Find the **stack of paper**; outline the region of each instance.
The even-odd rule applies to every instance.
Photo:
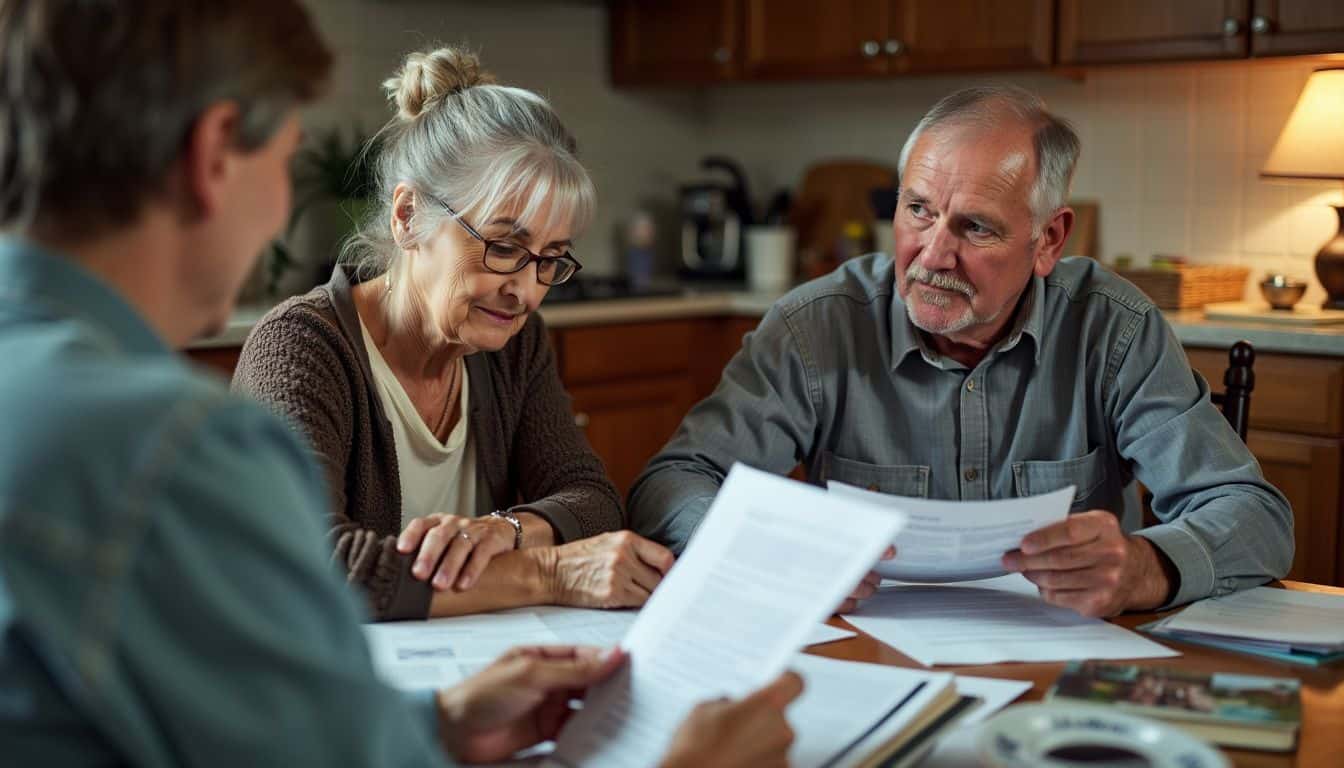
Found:
[[[789,754],[789,763],[797,768],[844,768],[879,761],[889,765],[906,765],[923,754],[933,743],[937,734],[947,729],[975,700],[960,702],[952,674],[932,673],[874,664],[842,661],[799,653],[788,665],[804,678],[804,694],[790,706],[787,715],[796,737]]]
[[[1086,659],[1131,659],[1179,656],[1176,652],[1117,625],[1079,615],[1070,609],[1051,605],[1040,599],[1035,586],[1017,574],[959,585],[884,585],[875,596],[860,604],[857,613],[845,617],[852,625],[925,665],[950,664],[988,664],[1013,661],[1034,662]]]
[[[1141,628],[1155,635],[1194,644],[1264,656],[1291,663],[1313,666],[1344,660],[1344,596],[1261,587],[1194,603],[1179,613]]]

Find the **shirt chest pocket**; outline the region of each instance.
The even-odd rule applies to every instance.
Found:
[[[828,481],[832,480],[869,490],[902,496],[924,498],[928,495],[930,467],[919,465],[879,465],[848,459],[827,451],[824,455],[825,466],[824,479]]]
[[[1078,511],[1093,508],[1093,497],[1103,490],[1107,474],[1104,467],[1101,446],[1083,456],[1060,461],[1032,461],[1014,462],[1012,466],[1018,496],[1028,496],[1044,494],[1073,485],[1076,489],[1071,510]]]

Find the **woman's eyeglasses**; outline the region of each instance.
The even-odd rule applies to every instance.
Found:
[[[545,256],[534,253],[519,244],[506,240],[485,238],[448,204],[436,198],[431,198],[445,209],[470,235],[484,244],[482,263],[488,271],[498,274],[513,274],[521,271],[534,261],[537,265],[537,280],[543,284],[552,286],[564,283],[582,268],[571,252],[555,256]]]

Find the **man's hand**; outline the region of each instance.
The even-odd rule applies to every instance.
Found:
[[[555,737],[571,713],[569,701],[581,697],[588,687],[610,676],[626,660],[622,652],[586,647],[556,647],[518,647],[507,652],[485,669],[454,687],[438,693],[440,736],[446,750],[459,761],[470,763],[501,761],[519,750]]]
[[[859,602],[872,596],[877,590],[880,585],[881,577],[875,569],[867,574],[834,612],[838,614],[844,614],[851,613],[857,609]],[[895,546],[889,546],[881,556],[881,560],[889,560],[894,558],[896,554]]]
[[[1145,537],[1125,535],[1120,528],[1117,516],[1105,510],[1089,510],[1024,536],[1019,549],[1004,554],[1003,565],[1007,570],[1019,572],[1039,587],[1042,598],[1048,603],[1071,608],[1081,614],[1092,617],[1112,616],[1127,610],[1156,608],[1166,603],[1173,583],[1164,566],[1164,557]]]

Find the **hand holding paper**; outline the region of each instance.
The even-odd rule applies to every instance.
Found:
[[[1020,549],[1005,554],[1003,564],[1009,570],[1020,573],[1039,587],[1042,599],[1051,604],[1071,608],[1084,616],[1097,617],[1113,616],[1129,609],[1154,609],[1167,602],[1173,579],[1165,571],[1173,568],[1146,538],[1124,534],[1116,515],[1104,510],[1092,510],[1072,515],[1064,520],[1031,533],[1023,539]]]
[[[631,658],[631,664],[595,690],[558,739],[555,760],[570,766],[652,765],[666,752],[670,736],[698,702],[722,696],[743,697],[778,676],[815,626],[874,563],[905,521],[903,513],[842,499],[806,485],[737,465],[733,468],[687,550],[638,617],[623,643]]]

